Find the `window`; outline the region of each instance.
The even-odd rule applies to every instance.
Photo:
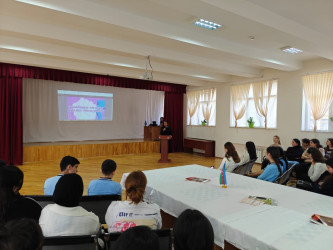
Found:
[[[306,99],[305,95],[303,90],[302,116],[302,130],[305,131],[313,131],[314,129],[314,118],[312,114],[310,106]],[[324,132],[325,131],[329,131],[327,132],[333,131],[333,121],[330,120],[331,117],[333,117],[333,102],[325,114],[321,119],[317,120],[317,126],[316,130]]]
[[[249,127],[247,120],[251,117],[253,117],[254,122],[254,127],[265,128],[265,117],[261,114],[258,113],[255,103],[254,92],[254,84],[258,84],[256,83],[250,85],[248,97],[244,100],[246,100],[246,109],[244,114],[237,122],[237,127]],[[276,128],[277,120],[277,81],[272,79],[272,84],[270,92],[271,92],[269,100],[267,104],[267,128]],[[231,97],[230,114],[230,126],[235,127],[235,119],[233,107],[233,101]],[[268,95],[269,90],[261,92],[264,95],[260,98],[262,102],[267,102],[269,94]]]
[[[208,89],[197,91],[191,91],[186,94],[187,100],[187,125],[203,125],[202,123],[205,119],[207,126],[216,126],[216,88],[212,89]]]
[[[322,73],[318,73],[306,75],[302,77],[303,85],[303,92],[302,125],[302,130],[308,131],[311,130],[315,132],[318,131],[333,131],[332,122],[329,118],[333,116],[333,77],[333,72],[324,72]]]

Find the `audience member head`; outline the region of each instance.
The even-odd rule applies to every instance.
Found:
[[[78,165],[81,163],[74,157],[70,156],[67,156],[63,157],[60,163],[60,168],[62,173],[63,172],[65,174],[73,173],[77,173],[78,171]]]
[[[236,150],[234,146],[231,142],[227,142],[224,144],[225,152],[225,157],[230,158],[228,157],[232,157],[232,158],[236,164],[237,163],[240,162],[240,159]]]
[[[110,159],[105,160],[102,164],[101,169],[102,173],[106,176],[113,176],[115,171],[116,171],[117,166],[116,162]]]
[[[280,138],[278,135],[275,135],[273,138],[274,144],[276,144],[281,145]]]
[[[310,147],[315,148],[321,148],[322,146],[320,144],[319,140],[314,138],[315,139],[311,139],[310,142]]]
[[[6,162],[4,160],[0,159],[0,167],[5,166],[6,166]]]
[[[159,248],[159,239],[156,233],[146,226],[136,226],[128,229],[119,236],[114,245],[113,250],[158,250]]]
[[[43,235],[41,229],[39,225],[34,219],[23,218],[18,220],[12,220],[6,223],[0,230],[0,249],[5,250],[38,250],[42,249]]]
[[[8,184],[11,188],[12,186],[13,191],[15,194],[19,194],[19,190],[20,190],[23,184],[24,176],[23,172],[16,166],[11,165],[6,167],[7,171],[8,171],[7,176]]]
[[[333,138],[328,138],[326,142],[326,147],[327,145],[326,149],[328,150],[333,148]]]
[[[333,175],[333,158],[329,158],[326,162],[326,164],[327,170],[329,174]]]
[[[214,246],[214,232],[211,224],[209,221],[200,211],[196,210],[187,209],[181,213],[176,222],[174,228],[174,250],[212,250]]]
[[[295,137],[292,141],[292,146],[295,147],[299,147],[300,145],[300,141],[296,138]]]
[[[311,147],[308,149],[308,153],[311,160],[315,163],[319,162],[320,163],[324,162],[324,159],[322,153],[318,150],[320,149],[316,148]]]
[[[302,141],[302,146],[305,150],[306,149],[309,147],[310,141],[309,139],[305,138],[303,138]]]
[[[256,149],[255,145],[252,141],[248,141],[247,143],[246,141],[246,148],[249,154],[250,158],[250,160],[256,160],[257,158]]]
[[[61,206],[69,207],[73,207],[78,206],[83,194],[83,182],[81,176],[76,174],[66,174],[61,177],[57,183],[53,194],[53,199],[55,203]]]
[[[282,174],[282,170],[281,170],[279,161],[280,155],[280,147],[274,147],[270,146],[272,147],[268,147],[267,150],[266,158],[272,163],[273,161],[278,167],[278,168],[280,175]]]
[[[137,204],[144,200],[143,199],[147,182],[147,179],[145,175],[142,171],[132,171],[127,177],[125,181],[125,186],[127,199],[131,201],[135,204]]]

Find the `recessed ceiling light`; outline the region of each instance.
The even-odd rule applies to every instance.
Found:
[[[214,22],[202,19],[198,19],[194,21],[193,24],[197,26],[212,30],[216,30],[216,29],[221,27],[221,25]]]
[[[287,53],[293,54],[302,53],[303,51],[299,49],[289,46],[284,47],[280,48],[281,50]]]

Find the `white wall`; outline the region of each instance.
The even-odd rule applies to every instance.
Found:
[[[190,137],[206,139],[211,139],[216,141],[216,156],[221,158],[224,154],[224,150],[223,146],[225,142],[230,141],[237,144],[245,144],[245,142],[250,140],[254,141],[257,146],[268,146],[273,143],[272,139],[275,134],[280,136],[282,145],[285,149],[290,146],[292,138],[318,138],[323,146],[324,146],[328,137],[333,137],[333,133],[321,132],[307,132],[301,131],[302,101],[302,76],[308,73],[320,72],[321,71],[333,70],[333,61],[322,59],[307,61],[301,70],[292,72],[288,72],[273,70],[264,70],[263,79],[270,79],[274,78],[278,79],[277,121],[277,129],[243,128],[234,128],[230,127],[230,85],[240,83],[236,81],[217,86],[217,110],[216,127],[185,126],[184,137]],[[184,121],[186,121],[186,105],[184,105]]]

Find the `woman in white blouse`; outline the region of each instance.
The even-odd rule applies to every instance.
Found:
[[[247,141],[245,145],[245,149],[243,154],[240,159],[239,165],[242,165],[251,161],[252,160],[256,160],[257,158],[256,149],[255,144],[251,141]]]
[[[93,213],[86,210],[79,205],[79,201],[81,200],[83,192],[83,182],[81,176],[74,174],[66,174],[60,178],[56,185],[53,197],[55,204],[49,204],[42,210],[39,222],[44,236],[63,236],[86,235],[90,235],[97,234],[100,228],[99,218]]]
[[[232,172],[238,165],[239,167],[240,159],[236,150],[235,149],[234,145],[230,142],[228,142],[224,144],[225,152],[225,156],[222,161],[220,167],[217,169],[222,170],[222,169],[225,164],[225,168],[227,172]]]

